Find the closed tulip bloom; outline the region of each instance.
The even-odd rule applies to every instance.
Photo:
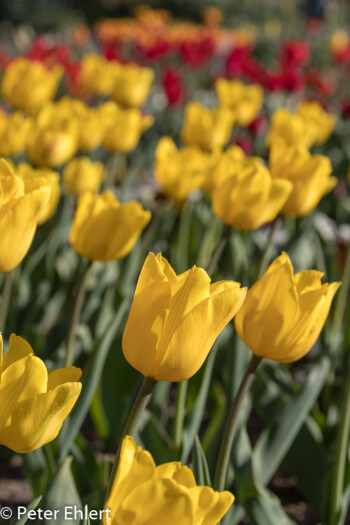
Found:
[[[301,146],[289,146],[281,139],[277,139],[271,146],[270,151],[269,161],[271,173],[273,177],[284,178],[291,181],[293,185],[293,189],[287,201],[283,207],[281,213],[289,216],[300,217],[310,213],[318,204],[324,195],[333,189],[337,182],[337,178],[331,176],[332,168],[329,158],[322,155],[311,155],[307,149]]]
[[[133,201],[123,204],[119,202],[112,192],[106,191],[99,195],[95,195],[89,192],[85,192],[80,196],[77,209],[70,233],[70,243],[77,253],[93,261],[108,261],[123,258],[131,251],[143,230],[150,221],[151,213],[143,209],[140,203]]]
[[[148,98],[152,83],[154,79],[154,71],[150,68],[141,67],[136,64],[120,64],[115,75],[115,83],[112,98],[119,104],[129,107],[134,107],[139,108],[143,106]]]
[[[135,149],[143,132],[153,125],[154,120],[152,116],[144,115],[136,108],[126,109],[122,109],[112,102],[108,102],[100,106],[101,118],[105,125],[105,135],[102,144],[105,149],[110,152],[114,152],[127,153]]]
[[[209,173],[212,169],[218,158],[218,154],[203,151],[197,147],[193,146],[189,146],[181,149],[177,149],[175,144],[170,137],[162,137],[158,144],[155,155],[155,177],[158,183],[167,195],[171,196],[175,201],[182,202],[193,191],[201,188],[208,179]]]
[[[305,119],[302,115],[289,112],[286,108],[280,108],[274,112],[271,121],[271,126],[268,134],[267,141],[268,148],[277,138],[281,138],[289,145],[302,146],[306,148],[309,148],[315,144],[317,133],[317,128],[316,130],[314,124],[310,119]]]
[[[240,162],[227,155],[223,155],[218,164],[213,175],[212,208],[215,214],[226,224],[239,229],[248,231],[256,229],[270,221],[274,220],[286,202],[292,191],[292,183],[284,179],[273,178],[268,170],[258,158],[248,158]]]
[[[13,107],[30,113],[34,113],[54,98],[60,80],[62,75],[62,69],[57,66],[50,70],[37,61],[31,61],[23,57],[13,59],[4,70],[1,87],[1,91],[3,96]]]
[[[93,162],[87,157],[78,157],[71,160],[64,169],[63,176],[63,180],[65,187],[69,194],[74,195],[78,195],[85,191],[89,191],[96,193],[99,189],[105,177],[105,166],[100,162]]]
[[[103,138],[105,134],[105,128],[104,124],[101,120],[100,114],[97,108],[87,108],[82,114],[77,117],[79,131],[78,136],[78,151],[89,152],[95,149],[101,145]]]
[[[140,274],[129,316],[125,329],[122,343],[124,356],[130,364],[144,375],[158,380],[175,381],[182,381],[194,375],[202,365],[218,335],[240,308],[246,295],[246,288],[241,289],[239,283],[232,281],[221,281],[210,285],[210,278],[203,269],[195,267],[177,276],[166,259],[159,254],[149,253]]]
[[[235,327],[239,336],[255,355],[284,363],[292,362],[301,358],[309,351],[316,341],[321,331],[327,317],[333,297],[341,283],[321,283],[322,273],[315,270],[307,270],[294,274],[291,262],[287,254],[283,252],[269,267],[265,274],[249,289],[246,300],[235,319]]]
[[[196,102],[192,102],[186,105],[184,121],[181,133],[181,139],[186,145],[196,146],[205,150],[210,150],[221,149],[228,143],[233,127],[234,119],[230,110],[226,108],[216,108],[211,110]]]
[[[46,106],[39,114],[28,140],[26,152],[28,157],[33,164],[40,166],[56,168],[70,160],[77,151],[79,131],[77,121],[73,113],[69,114],[66,109],[59,105],[50,104]]]
[[[84,56],[81,61],[81,67],[79,75],[79,79],[84,91],[89,94],[97,96],[108,96],[112,93],[115,81],[115,77],[116,71],[119,65],[115,63],[114,64],[102,56],[90,54]]]
[[[10,115],[6,115],[4,112],[0,111],[0,155],[2,156],[11,157],[17,155],[25,149],[27,141],[32,125],[31,120],[27,118],[20,112],[16,112]]]
[[[37,189],[45,186],[49,186],[51,190],[50,196],[45,206],[43,207],[42,212],[38,220],[38,225],[42,224],[48,220],[52,216],[56,209],[60,198],[60,177],[58,173],[48,168],[39,168],[35,169],[27,163],[20,163],[16,168],[15,172],[18,177],[21,178],[24,183],[25,193],[29,193]]]
[[[218,492],[207,486],[197,486],[193,473],[188,467],[178,462],[171,462],[156,466],[152,455],[147,451],[137,446],[131,436],[126,436],[122,443],[120,458],[117,472],[110,495],[104,508],[110,509],[110,520],[104,512],[103,525],[143,525],[147,524],[166,525],[172,524],[191,525],[216,525],[230,508],[234,500],[234,496],[228,491]]]
[[[297,114],[301,116],[305,121],[310,122],[314,126],[315,132],[315,136],[314,145],[319,145],[326,141],[334,130],[336,124],[337,118],[335,114],[330,114],[323,110],[322,106],[318,102],[314,101],[306,101],[299,104],[297,110]]]
[[[34,450],[55,439],[65,419],[72,409],[81,391],[81,383],[77,382],[81,375],[81,370],[74,367],[69,367],[48,372],[43,361],[34,355],[32,348],[25,340],[13,333],[10,338],[8,351],[3,355],[2,366],[0,361],[0,397],[2,401],[0,409],[0,444],[4,445],[18,453],[26,453]],[[0,353],[3,353],[3,342],[0,334]]]
[[[256,118],[261,108],[263,100],[263,90],[261,86],[256,84],[246,85],[238,80],[231,81],[221,78],[216,81],[215,86],[216,91],[219,101],[219,105],[230,109],[234,117],[234,120],[237,125],[245,127],[250,125]]]
[[[38,222],[42,216],[43,212],[46,208],[51,192],[50,186],[46,185],[32,191],[25,192],[25,185],[21,179],[14,174],[9,164],[5,160],[0,160],[0,273],[6,273],[12,270],[22,261],[29,249],[35,233]]]

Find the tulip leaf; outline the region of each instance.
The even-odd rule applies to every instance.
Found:
[[[129,304],[129,299],[125,298],[121,304],[115,318],[99,344],[97,344],[95,350],[92,355],[87,368],[84,372],[82,378],[83,388],[80,396],[68,420],[66,421],[59,437],[60,455],[61,460],[67,456],[74,441],[88,412],[92,400],[97,388],[108,353],[111,345],[122,321]]]
[[[71,509],[82,509],[82,505],[71,470],[72,457],[68,456],[64,461],[52,479],[44,496],[42,501],[41,508],[53,511],[58,511],[56,519],[54,520],[57,525],[78,525],[80,520],[78,519],[68,519],[65,515],[65,510],[68,506]],[[44,519],[41,523],[49,525],[53,521]]]
[[[23,459],[24,463],[26,476],[30,483],[34,496],[38,496],[43,493],[47,484],[49,477],[49,471],[46,457],[45,456],[43,448],[40,448],[33,451],[23,455]]]
[[[27,507],[27,511],[24,515],[17,519],[18,520],[13,521],[11,525],[24,525],[28,520],[28,512],[32,510],[35,510],[39,504],[42,498],[42,496],[39,496],[30,503]]]
[[[189,415],[188,422],[185,426],[183,434],[183,446],[181,460],[182,463],[186,463],[194,442],[195,436],[198,432],[201,425],[203,413],[206,403],[210,386],[216,353],[219,345],[215,343],[208,356],[204,365],[204,373],[197,397],[190,414]]]
[[[192,454],[194,474],[198,485],[204,485],[211,486],[211,482],[208,464],[201,443],[197,434],[195,436],[195,441]]]
[[[285,513],[278,498],[266,489],[261,489],[260,496],[256,498],[246,499],[244,505],[247,514],[249,518],[249,522],[253,525],[260,525],[264,524],[273,525],[291,525],[296,523],[288,517]]]
[[[317,365],[312,370],[300,391],[289,401],[273,421],[262,433],[258,440],[254,449],[254,463],[256,467],[259,481],[263,484],[268,483],[292,444],[301,428],[306,418],[316,401],[325,382],[330,365],[329,357],[323,357]]]

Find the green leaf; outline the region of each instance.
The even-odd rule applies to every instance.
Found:
[[[216,353],[218,348],[217,342],[213,347],[208,356],[204,365],[204,372],[202,382],[197,397],[185,426],[183,434],[183,447],[181,459],[181,463],[186,463],[194,442],[195,436],[198,432],[202,421],[202,418],[206,403],[210,386]]]
[[[69,452],[74,441],[88,412],[92,400],[97,388],[110,347],[122,321],[129,305],[129,299],[125,298],[121,304],[114,320],[107,331],[101,342],[96,348],[82,377],[83,388],[81,393],[71,415],[66,421],[59,436],[60,456],[61,460],[65,458]]]
[[[65,518],[65,510],[68,506],[73,509],[82,509],[82,504],[71,471],[72,456],[68,456],[65,460],[53,478],[43,498],[41,508],[53,511],[58,511],[56,519],[54,520],[56,525],[78,525],[80,520],[68,519]],[[52,520],[45,520],[41,523],[49,525],[52,524]]]
[[[288,517],[285,513],[278,498],[266,489],[261,489],[259,497],[245,500],[244,505],[245,509],[250,521],[251,525],[291,525],[296,523]]]
[[[197,485],[201,485],[212,486],[211,481],[209,469],[206,457],[202,447],[201,443],[197,434],[195,436],[195,441],[192,454],[193,462],[193,467],[194,473],[197,483]]]
[[[326,380],[330,365],[329,357],[323,357],[317,365],[312,370],[300,391],[293,397],[268,427],[263,431],[256,444],[254,451],[254,463],[259,480],[264,486],[270,480],[293,443],[299,431],[315,403]]]
[[[42,496],[40,496],[35,499],[27,506],[27,510],[26,514],[25,514],[18,519],[12,522],[12,525],[23,525],[27,522],[28,518],[28,512],[36,509],[42,498]]]

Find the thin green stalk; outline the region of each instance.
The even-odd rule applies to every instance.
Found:
[[[258,277],[259,279],[264,274],[267,269],[271,257],[275,239],[277,232],[279,229],[282,222],[282,218],[277,218],[273,224],[271,228],[266,246],[261,260],[259,268]]]
[[[341,328],[348,299],[349,295],[350,283],[350,245],[347,250],[346,260],[345,260],[343,277],[342,278],[342,285],[339,290],[337,299],[335,304],[335,308],[333,322],[330,337],[330,347],[331,353],[334,353],[336,349],[338,341],[338,338]]]
[[[350,360],[348,360],[348,367],[344,391],[342,398],[342,404],[340,416],[340,420],[337,439],[336,456],[332,479],[331,488],[330,521],[330,525],[337,525],[340,511],[341,511],[342,500],[344,489],[345,472],[347,461],[347,453],[350,434]]]
[[[157,382],[156,380],[150,377],[144,377],[142,385],[135,401],[124,429],[120,440],[109,482],[106,495],[106,500],[107,500],[111,491],[118,467],[119,460],[123,438],[127,435],[133,435],[135,432],[143,412],[147,404]]]
[[[177,384],[177,391],[175,413],[174,425],[173,429],[174,451],[175,461],[180,457],[183,438],[183,431],[185,412],[185,408],[188,386],[188,380],[184,380]]]
[[[262,359],[262,358],[253,354],[250,362],[243,378],[232,405],[231,410],[226,425],[223,438],[221,444],[215,475],[214,486],[215,490],[221,491],[224,490],[227,473],[232,446],[241,406],[254,378],[256,370]]]
[[[45,456],[47,461],[50,474],[52,476],[56,473],[57,469],[57,465],[55,459],[50,443],[48,443],[43,446]]]
[[[5,328],[9,307],[10,302],[13,283],[14,271],[12,270],[6,274],[3,286],[3,290],[0,309],[0,329],[2,332]]]
[[[75,332],[76,326],[79,320],[80,314],[83,304],[85,293],[85,287],[87,276],[92,265],[92,261],[88,261],[85,266],[82,272],[78,283],[75,297],[68,331],[66,349],[65,366],[70,366],[73,364],[74,352],[74,348]]]

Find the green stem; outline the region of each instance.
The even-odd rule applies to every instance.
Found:
[[[221,491],[224,490],[227,472],[235,431],[237,426],[239,413],[245,397],[249,389],[254,378],[255,372],[262,359],[263,358],[253,354],[250,362],[243,378],[232,405],[231,410],[226,425],[223,438],[221,444],[215,475],[214,486],[215,490]]]
[[[107,500],[111,491],[118,467],[119,460],[123,438],[127,435],[133,435],[135,432],[143,412],[147,404],[157,382],[156,380],[150,377],[144,377],[142,385],[135,401],[124,429],[120,440],[109,482],[106,495],[106,500]]]
[[[210,275],[215,271],[215,270],[220,258],[229,238],[231,230],[231,228],[229,225],[225,225],[220,241],[217,246],[208,265],[206,270],[209,276]]]
[[[179,234],[178,238],[176,255],[177,261],[176,260],[177,265],[176,269],[178,273],[184,273],[188,268],[188,258],[189,244],[191,223],[192,207],[190,201],[186,201],[183,206],[181,213],[179,228]]]
[[[177,392],[175,412],[174,426],[173,431],[174,445],[174,449],[175,461],[180,457],[181,449],[183,438],[183,428],[185,412],[185,408],[188,386],[188,380],[184,380],[177,384]]]
[[[74,348],[75,332],[76,326],[79,320],[80,314],[83,304],[85,293],[85,287],[86,279],[93,262],[88,260],[82,272],[78,283],[71,316],[70,321],[67,338],[66,351],[65,366],[72,366],[74,359]]]
[[[345,311],[349,294],[350,284],[350,247],[349,245],[347,252],[346,258],[344,266],[344,271],[342,279],[342,285],[339,290],[337,300],[335,305],[335,309],[332,327],[330,337],[330,347],[331,353],[334,353],[336,349],[338,341],[338,337],[340,332],[343,321]]]
[[[271,258],[273,248],[276,235],[279,228],[282,222],[281,218],[277,218],[273,224],[271,228],[266,246],[261,260],[259,268],[258,277],[259,279],[264,274],[267,269],[269,262]]]
[[[6,274],[4,282],[3,289],[1,304],[0,309],[0,329],[2,332],[5,328],[9,307],[12,289],[14,273],[13,270]]]
[[[330,522],[330,525],[337,525],[340,511],[341,511],[342,498],[344,489],[344,484],[345,472],[347,461],[347,454],[350,432],[350,360],[349,360],[344,392],[342,398],[343,399],[341,410],[339,427],[337,439],[336,457],[332,479],[331,488]]]

